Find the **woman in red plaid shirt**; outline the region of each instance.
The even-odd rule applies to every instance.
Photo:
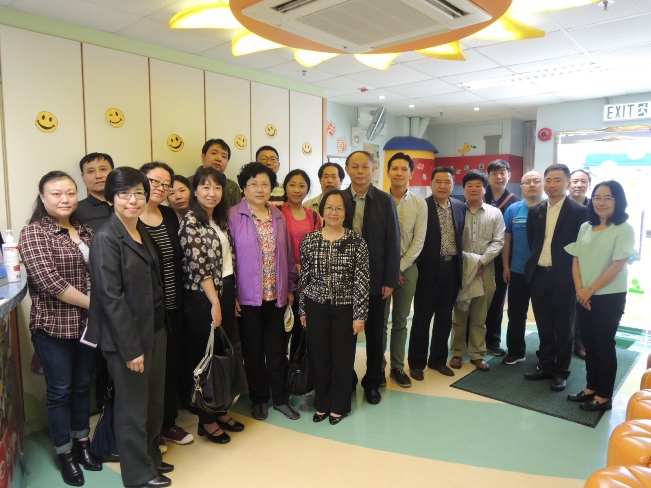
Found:
[[[29,327],[35,349],[42,363],[47,387],[47,412],[50,431],[55,451],[60,461],[63,480],[69,485],[80,486],[84,484],[84,476],[80,468],[80,463],[86,470],[97,471],[102,469],[101,463],[90,454],[89,431],[90,402],[89,389],[95,362],[95,350],[79,341],[87,321],[89,304],[89,278],[88,265],[89,247],[93,233],[90,227],[80,223],[72,216],[77,207],[77,188],[73,179],[63,171],[51,171],[41,178],[33,213],[27,226],[22,229],[19,241],[19,249],[26,268],[29,292],[32,302]]]

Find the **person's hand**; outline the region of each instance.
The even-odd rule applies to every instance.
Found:
[[[236,298],[235,303],[235,313],[236,317],[241,317],[241,307],[238,300]]]
[[[510,269],[511,268],[505,267],[503,271],[503,281],[508,284],[509,282],[510,284],[510,278],[511,274]]]
[[[392,287],[384,286],[382,288],[382,299],[387,299],[392,294],[393,290],[393,288]]]
[[[483,276],[484,272],[483,262],[479,261],[478,260],[477,272],[476,277],[480,277]]]
[[[144,373],[144,361],[145,357],[144,354],[130,361],[127,361],[126,365],[130,370],[135,372]]]
[[[295,294],[290,292],[287,296],[288,300],[288,306],[291,307],[293,306],[294,300],[295,299],[294,295]]]
[[[301,315],[300,318],[300,322],[303,328],[306,328],[307,323],[306,321],[306,317],[305,315]]]
[[[217,301],[212,305],[211,310],[212,325],[216,329],[221,326],[222,322],[222,316],[221,307],[219,301]]]
[[[583,288],[576,291],[576,298],[579,304],[586,308],[587,310],[591,310],[590,305],[590,300],[593,294],[592,290],[589,288]]]
[[[353,335],[357,335],[359,333],[364,331],[365,323],[364,321],[353,320]]]
[[[404,277],[402,272],[399,272],[399,278],[398,280],[399,286],[402,286],[404,282]]]

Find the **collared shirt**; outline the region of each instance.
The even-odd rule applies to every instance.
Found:
[[[538,261],[538,265],[547,267],[552,266],[552,258],[551,245],[555,229],[561,209],[565,201],[566,197],[563,197],[560,201],[553,205],[549,204],[547,200],[547,208],[545,232],[545,236],[541,253]]]
[[[239,186],[237,182],[227,179],[227,184],[224,190],[229,209],[242,201],[242,191]]]
[[[275,270],[276,270],[275,241],[273,227],[273,219],[269,208],[267,207],[268,213],[267,217],[264,221],[260,219],[251,210],[251,215],[260,245],[262,256],[262,297],[264,301],[271,301],[277,298]]]
[[[351,186],[350,189],[353,196],[353,200],[355,204],[355,209],[353,219],[353,230],[361,235],[363,231],[363,226],[365,203],[365,198],[368,193],[368,189],[363,195],[359,195]]]
[[[419,256],[424,244],[425,237],[427,226],[427,205],[423,198],[407,190],[405,194],[397,205],[397,210],[400,229],[400,251],[401,255],[400,264],[400,271],[404,272],[415,260]]]
[[[452,210],[452,206],[449,198],[447,207],[442,207],[435,199],[434,201],[438,216],[441,232],[441,245],[440,256],[457,256],[456,237],[456,232],[453,219]]]
[[[462,246],[463,251],[479,255],[483,264],[487,264],[491,262],[500,254],[504,241],[504,234],[505,226],[503,217],[500,211],[493,206],[483,203],[474,213],[467,206],[465,224],[463,233]]]
[[[281,184],[277,184],[272,190],[271,195],[269,199],[269,204],[279,207],[285,202],[285,193],[284,188]]]
[[[319,208],[323,197],[323,193],[322,193],[317,196],[311,199],[304,202],[304,206],[310,209],[311,209],[317,213],[319,213]]]
[[[80,223],[88,225],[95,233],[99,229],[113,212],[112,207],[105,201],[101,200],[90,194],[86,198],[79,201],[74,216]]]
[[[53,218],[46,216],[40,221],[26,225],[21,231],[18,247],[26,269],[29,293],[32,301],[29,326],[31,333],[41,328],[50,336],[63,339],[78,339],[87,321],[88,311],[60,300],[56,297],[72,286],[84,294],[88,294],[89,272],[82,252],[70,236],[68,229],[61,227]],[[79,233],[80,239],[89,247],[93,234],[91,228],[72,219],[71,223]]]
[[[504,215],[507,209],[513,204],[521,200],[522,199],[505,188],[503,194],[497,199],[494,198],[491,187],[489,185],[486,189],[485,202],[501,211],[502,215]]]

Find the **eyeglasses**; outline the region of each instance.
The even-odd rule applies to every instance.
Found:
[[[263,156],[259,156],[258,158],[258,162],[263,163],[269,162],[273,164],[278,163],[279,161],[278,157],[271,157]]]
[[[342,213],[345,211],[344,207],[335,207],[328,205],[324,207],[324,213]]]
[[[160,181],[152,178],[148,178],[149,181],[152,187],[155,188],[161,187],[165,191],[169,191],[172,185],[163,183]]]
[[[523,181],[521,184],[521,186],[534,186],[539,185],[543,182],[539,179],[534,179],[536,180],[531,180]]]
[[[272,186],[268,183],[261,183],[253,182],[251,183],[247,183],[246,187],[256,190],[260,188],[260,189],[265,190],[269,190]]]
[[[145,200],[146,198],[146,193],[143,191],[129,192],[125,191],[121,191],[117,193],[118,198],[122,200],[130,200],[132,196],[133,197],[134,197],[138,200]]]
[[[603,202],[607,204],[613,203],[615,199],[611,196],[602,197],[598,196],[596,196],[591,200],[594,202],[598,203]]]

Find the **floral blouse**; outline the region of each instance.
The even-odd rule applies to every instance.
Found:
[[[259,239],[262,255],[262,271],[263,301],[269,301],[276,300],[277,296],[275,271],[276,269],[275,240],[273,230],[273,220],[270,212],[264,221],[260,220],[252,211],[252,219]]]
[[[182,267],[184,289],[195,291],[202,291],[200,283],[208,277],[212,277],[218,296],[222,296],[222,289],[223,253],[220,239],[217,233],[213,228],[198,221],[191,209],[183,218],[180,223],[179,236],[183,252]],[[235,270],[235,249],[230,231],[228,228],[226,232],[230,244],[233,266]]]

